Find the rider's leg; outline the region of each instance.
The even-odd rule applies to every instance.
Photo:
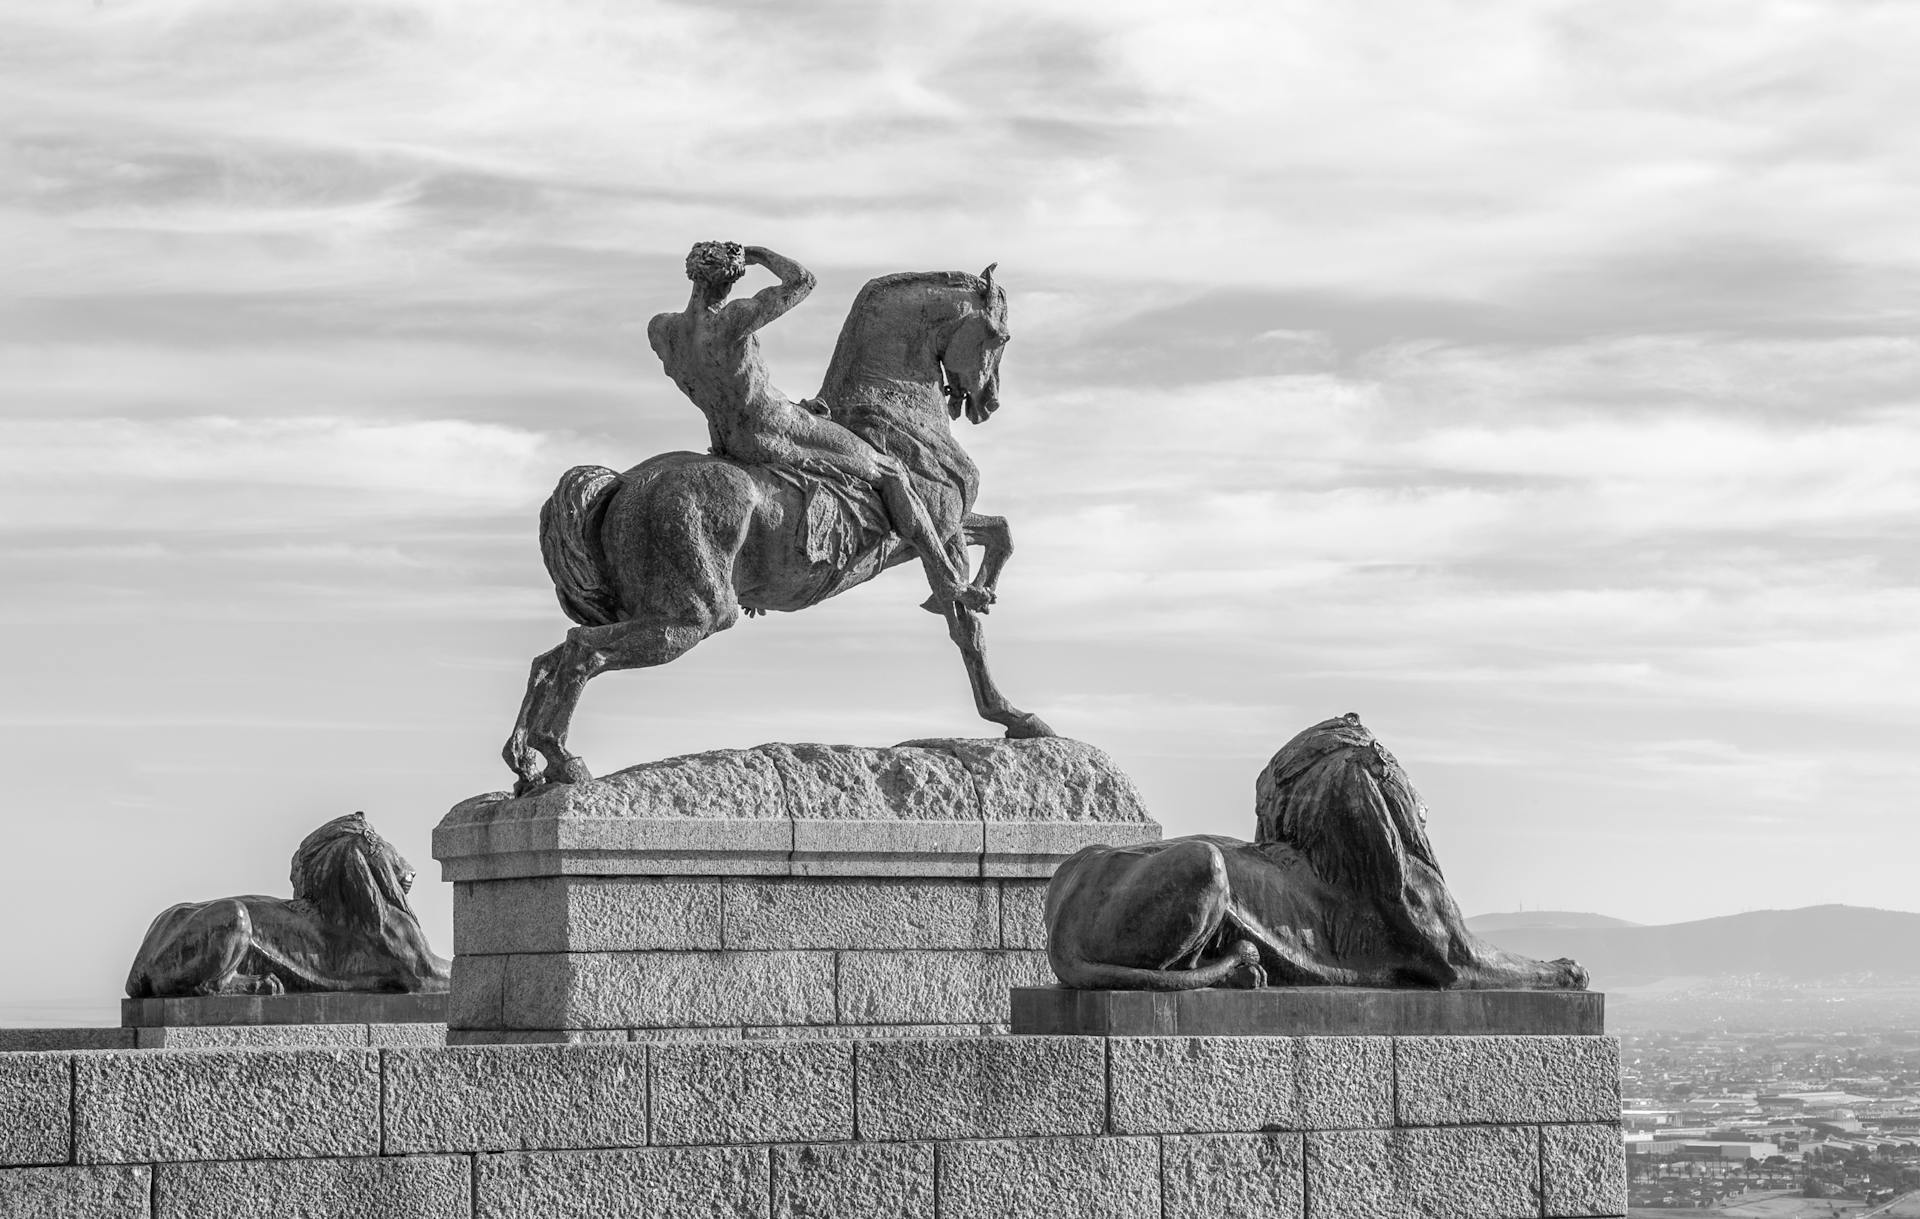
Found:
[[[950,543],[956,551],[963,543],[960,520],[947,521],[945,530],[936,526],[926,506],[898,461],[838,424],[808,415],[809,425],[794,440],[805,445],[800,461],[830,468],[872,486],[880,494],[891,530],[905,540],[918,554],[933,595],[935,613],[952,603],[983,612],[994,600],[991,591],[968,584],[963,550],[957,566],[949,553]]]
[[[991,591],[968,584],[962,551],[960,565],[956,565],[948,551],[947,545],[935,528],[923,500],[914,490],[901,467],[890,458],[882,456],[877,459],[877,476],[871,480],[883,499],[894,530],[912,546],[919,556],[935,601],[940,606],[959,604],[982,612],[994,600]]]

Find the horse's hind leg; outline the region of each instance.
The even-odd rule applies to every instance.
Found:
[[[960,649],[970,682],[978,713],[985,719],[1006,727],[1006,737],[1016,739],[1050,737],[1057,735],[1040,717],[1012,706],[994,683],[987,665],[984,649],[984,633],[979,614],[955,603],[947,608],[946,613],[950,636]]]
[[[624,623],[572,629],[563,643],[536,660],[520,722],[508,744],[510,766],[516,744],[529,759],[536,753],[546,759],[545,779],[579,783],[592,777],[584,763],[566,749],[566,739],[572,716],[587,682],[604,671],[658,666],[674,660],[711,635],[735,624],[741,611],[729,588],[720,590],[724,594],[701,606],[685,606],[673,615],[644,613]],[[517,792],[531,787],[535,779],[523,773]]]

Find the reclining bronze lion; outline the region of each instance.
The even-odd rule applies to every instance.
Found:
[[[1571,960],[1539,961],[1495,948],[1468,932],[1424,832],[1425,808],[1400,765],[1352,713],[1314,725],[1288,742],[1263,771],[1256,786],[1257,837],[1253,843],[1205,834],[1128,847],[1093,846],[1081,850],[1061,864],[1047,889],[1046,918],[1051,966],[1064,986],[1089,989],[1184,990],[1215,986],[1323,986],[1585,990],[1588,973]]]
[[[449,963],[433,952],[407,898],[414,874],[404,858],[358,812],[328,821],[303,839],[291,863],[292,899],[253,895],[174,905],[155,918],[138,950],[125,987],[130,998],[208,995],[272,995],[293,992],[336,991],[437,993],[449,989]]]

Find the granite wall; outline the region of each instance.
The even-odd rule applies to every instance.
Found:
[[[645,877],[556,876],[455,883],[456,946],[449,1039],[454,1042],[599,1041],[671,1035],[756,1038],[1005,1032],[1011,988],[1052,984],[1044,950],[1044,879],[887,877]]]
[[[1606,1037],[974,1037],[368,1049],[33,1052],[0,1055],[0,1217],[243,1219],[294,1213],[314,1219],[684,1216],[714,1219],[1001,1219],[1238,1217],[1506,1219],[1624,1214],[1616,1042]]]

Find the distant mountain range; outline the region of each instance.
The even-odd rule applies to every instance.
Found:
[[[1737,974],[1769,974],[1806,980],[1872,973],[1890,976],[1920,977],[1920,914],[1833,904],[1790,910],[1769,910],[1667,925],[1642,926],[1596,914],[1547,911],[1483,915],[1468,919],[1469,928],[1502,948],[1539,958],[1572,957],[1588,968],[1596,990],[1647,985],[1664,979]]]

